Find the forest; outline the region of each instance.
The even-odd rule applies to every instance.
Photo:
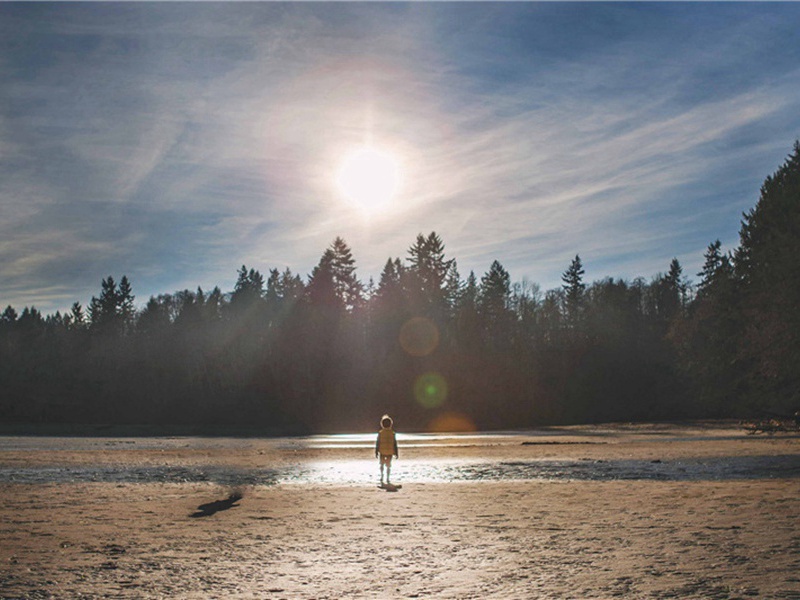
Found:
[[[652,279],[586,281],[579,254],[564,269],[561,288],[545,291],[530,282],[514,283],[499,260],[483,275],[460,275],[456,259],[446,255],[444,241],[434,232],[418,235],[403,258],[388,258],[377,282],[359,280],[353,251],[343,239],[336,237],[307,278],[286,270],[241,267],[233,291],[184,290],[151,297],[143,307],[136,308],[133,284],[126,276],[103,278],[98,293],[85,307],[76,302],[68,313],[44,315],[34,307],[6,307],[0,316],[0,423],[129,424],[171,426],[236,427],[271,434],[374,430],[381,414],[390,412],[402,431],[491,430],[574,423],[789,416],[800,406],[800,141],[784,163],[764,181],[755,207],[742,216],[738,247],[726,251],[718,240],[708,244],[703,267],[693,284],[676,258]]]

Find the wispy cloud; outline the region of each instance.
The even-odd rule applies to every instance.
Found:
[[[239,264],[308,273],[335,236],[343,235],[353,248],[363,277],[377,274],[388,256],[403,256],[418,232],[439,231],[463,272],[483,272],[496,257],[513,275],[553,287],[576,252],[585,258],[587,277],[653,275],[677,255],[692,273],[706,244],[718,237],[734,242],[739,213],[753,204],[762,178],[777,166],[800,131],[798,47],[774,54],[774,38],[797,36],[800,10],[790,6],[595,5],[576,15],[571,5],[167,4],[1,5],[0,94],[0,302],[54,308],[89,299],[104,275],[128,273],[139,297],[194,285],[231,287]],[[401,160],[404,178],[398,202],[384,213],[367,219],[340,197],[334,185],[336,166],[348,149],[369,139],[390,148]]]

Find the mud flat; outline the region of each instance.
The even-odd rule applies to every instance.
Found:
[[[377,465],[370,459],[372,434],[271,440],[194,438],[0,438],[0,598],[790,598],[800,599],[800,439],[795,435],[751,436],[731,424],[580,427],[473,436],[403,436],[393,478],[404,486],[394,494],[377,488]]]

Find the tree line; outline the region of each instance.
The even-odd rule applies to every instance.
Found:
[[[686,277],[677,258],[650,281],[606,278],[588,284],[579,254],[564,269],[561,288],[545,291],[526,281],[515,283],[498,260],[479,278],[473,271],[463,278],[438,233],[419,234],[404,257],[388,259],[377,282],[359,280],[352,249],[338,236],[305,279],[288,269],[262,272],[242,265],[232,292],[187,290],[152,297],[138,310],[130,280],[106,277],[86,308],[76,302],[67,314],[42,315],[35,307],[5,308],[0,318],[0,418],[4,422],[87,423],[236,426],[277,433],[373,429],[379,415],[390,411],[404,430],[520,428],[545,424],[788,415],[800,407],[800,142],[783,164],[764,181],[756,206],[742,217],[739,247],[726,252],[718,240],[710,244],[696,285]]]

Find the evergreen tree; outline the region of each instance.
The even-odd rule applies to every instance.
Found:
[[[471,271],[464,283],[456,307],[456,319],[455,323],[456,333],[456,341],[461,349],[470,352],[475,352],[481,345],[481,322],[479,314],[479,308],[480,286],[474,271]]]
[[[452,315],[457,308],[459,304],[464,285],[461,279],[458,269],[456,260],[452,259],[443,287],[444,296],[448,311]]]
[[[480,291],[476,275],[475,275],[474,271],[471,271],[465,282],[460,299],[459,306],[462,308],[477,309],[479,295]]]
[[[132,292],[132,287],[127,277],[123,275],[120,281],[117,292],[117,310],[123,331],[126,332],[132,328],[135,316],[134,296]]]
[[[741,357],[754,365],[748,379],[751,392],[751,403],[785,415],[800,408],[800,293],[800,176],[800,142],[795,142],[793,151],[781,167],[764,181],[756,207],[744,215],[740,231],[740,244],[735,254],[734,274],[740,285],[746,330],[742,338]]]
[[[340,294],[340,289],[337,284],[336,277],[334,270],[334,252],[329,248],[323,254],[319,262],[312,271],[306,290],[306,294],[309,301],[312,305],[320,307],[327,307],[339,310],[344,310],[345,306],[345,300]]]
[[[694,416],[715,417],[727,414],[741,414],[744,410],[742,406],[744,377],[747,367],[742,363],[737,341],[742,333],[741,296],[737,288],[729,255],[721,250],[721,241],[717,240],[708,246],[702,271],[698,274],[700,278],[697,295],[685,320],[677,323],[669,335],[681,357],[680,366],[694,383],[697,402]]]
[[[138,332],[147,336],[156,335],[166,331],[171,324],[168,310],[163,303],[158,301],[157,297],[151,296],[138,318],[136,327]]]
[[[231,299],[231,307],[237,311],[246,311],[258,305],[263,298],[264,292],[264,278],[260,272],[251,268],[249,271],[244,264],[237,273],[237,279]]]
[[[728,286],[733,277],[733,268],[729,254],[721,252],[721,241],[718,239],[709,245],[704,255],[705,262],[701,271],[698,275],[700,279],[698,286],[698,294],[702,296],[714,293],[715,288]]]
[[[82,305],[78,302],[74,302],[70,310],[71,324],[72,329],[83,329],[86,325],[86,320]]]
[[[567,320],[573,327],[579,322],[583,308],[584,293],[586,287],[583,281],[583,276],[585,272],[579,255],[576,255],[569,267],[562,275],[563,289],[565,293],[565,308]]]
[[[44,324],[44,319],[42,314],[33,306],[29,307],[25,307],[22,312],[18,320],[20,328],[24,331],[32,331],[43,326]]]
[[[510,275],[496,259],[491,265],[489,270],[481,279],[479,302],[481,312],[490,324],[495,324],[508,314],[511,292]]]
[[[675,308],[682,308],[686,302],[686,296],[688,288],[688,284],[683,275],[683,269],[677,258],[673,258],[666,278],[669,285],[669,288],[674,297],[676,297],[678,306]]]
[[[360,306],[363,302],[363,285],[357,278],[355,274],[356,268],[351,249],[341,237],[336,237],[326,254],[332,276],[336,294],[346,309],[352,310]]]
[[[666,333],[668,329],[675,319],[681,315],[685,305],[687,287],[682,274],[682,267],[677,259],[673,259],[670,264],[670,269],[666,275],[659,274],[653,280],[646,292],[647,312],[653,319],[662,335]]]
[[[16,322],[18,315],[15,309],[10,305],[8,305],[0,316],[0,323],[9,324]]]
[[[225,304],[225,300],[223,294],[218,286],[215,286],[211,292],[207,296],[203,310],[204,314],[204,318],[206,322],[217,322],[221,319]]]
[[[514,334],[512,319],[512,314],[509,308],[511,297],[510,275],[496,259],[491,265],[489,271],[482,277],[478,299],[479,313],[482,321],[485,339],[493,350],[507,350]]]
[[[393,259],[387,259],[380,276],[377,290],[375,296],[376,300],[383,303],[391,303],[397,306],[401,303],[403,291],[402,286],[404,268],[399,258]]]
[[[422,309],[432,309],[436,312],[442,312],[446,309],[447,298],[445,283],[453,261],[445,259],[444,244],[442,240],[435,232],[431,232],[427,238],[419,233],[415,242],[409,249],[408,261],[410,265],[408,272],[412,277],[410,292]]]
[[[121,307],[121,295],[116,283],[111,275],[101,281],[101,292],[99,297],[93,296],[90,301],[89,312],[92,330],[98,333],[115,336],[122,334],[124,322]]]

